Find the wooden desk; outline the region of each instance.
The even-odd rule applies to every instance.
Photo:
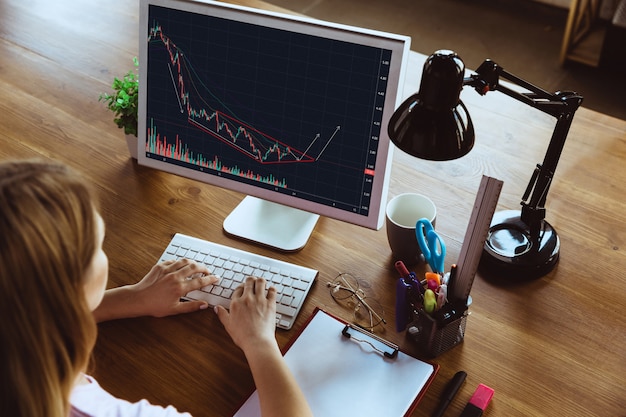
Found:
[[[108,90],[112,77],[127,72],[138,52],[137,2],[72,0],[59,2],[7,0],[0,3],[0,158],[46,157],[61,160],[80,170],[99,188],[107,231],[105,246],[111,260],[110,287],[135,282],[153,265],[174,232],[181,232],[320,269],[320,277],[296,325],[297,329],[317,305],[345,318],[351,314],[333,303],[324,284],[343,270],[369,279],[373,293],[386,305],[389,319],[393,318],[394,272],[384,229],[375,232],[322,217],[306,249],[293,255],[280,254],[226,237],[221,230],[222,219],[240,200],[242,195],[142,167],[130,159],[122,135],[97,99],[100,92]],[[584,109],[577,112],[548,200],[548,219],[560,233],[562,249],[559,267],[542,279],[511,287],[496,286],[477,276],[472,293],[474,301],[464,343],[436,359],[442,370],[414,415],[429,416],[447,380],[458,370],[468,371],[468,380],[446,415],[457,415],[480,382],[495,388],[495,396],[486,416],[626,416],[626,319],[626,211],[625,198],[626,122]],[[115,395],[134,401],[145,398],[155,403],[172,404],[197,416],[227,416],[254,386],[242,353],[234,346],[211,311],[175,317],[123,320],[102,324],[95,354],[95,377]],[[477,146],[468,156],[456,161],[433,163],[415,160],[399,152],[395,154],[390,196],[409,190],[428,194],[439,207],[437,227],[448,243],[447,267],[457,258],[481,174],[487,174],[505,181],[498,209],[517,208],[532,170],[543,157],[554,124],[551,118],[495,92],[483,98],[471,91],[463,91],[477,130]],[[407,94],[417,89],[423,56],[414,53]],[[414,348],[389,325],[384,336],[410,350]],[[278,332],[278,340],[283,346],[296,331]]]

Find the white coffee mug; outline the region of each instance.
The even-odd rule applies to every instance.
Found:
[[[428,219],[435,226],[437,212],[436,207],[432,200],[422,194],[410,193],[405,193],[396,196],[389,201],[386,208],[386,226],[388,241],[395,261],[401,260],[407,265],[414,265],[424,261],[416,237],[416,224],[417,220],[424,218]]]

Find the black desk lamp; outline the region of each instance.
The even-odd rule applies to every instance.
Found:
[[[469,85],[482,95],[490,91],[499,91],[515,99],[555,117],[557,122],[543,162],[537,165],[521,201],[521,211],[513,210],[498,212],[494,215],[485,245],[480,267],[494,278],[510,280],[534,279],[547,274],[558,263],[560,244],[556,231],[545,219],[545,200],[575,112],[582,102],[582,97],[574,92],[558,92],[551,94],[509,73],[495,63],[489,60],[484,61],[472,76],[465,77],[465,64],[454,51],[440,50],[431,55],[425,63],[419,92],[408,98],[393,114],[388,127],[389,136],[394,144],[403,151],[418,158],[437,161],[454,159],[464,156],[472,149],[474,142],[474,129],[469,113],[459,97],[463,86]],[[520,93],[498,83],[500,77],[529,91]]]

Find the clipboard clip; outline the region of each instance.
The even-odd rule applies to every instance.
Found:
[[[342,335],[347,338],[355,341],[355,342],[369,345],[372,349],[384,356],[391,359],[395,359],[398,353],[399,347],[396,345],[383,339],[376,335],[360,327],[354,326],[347,323],[342,331]],[[355,337],[355,333],[359,333],[359,337]]]

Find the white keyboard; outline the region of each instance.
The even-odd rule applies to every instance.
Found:
[[[265,278],[268,283],[277,289],[277,303],[276,326],[285,329],[291,328],[319,271],[294,264],[263,256],[204,240],[177,233],[172,239],[163,253],[160,261],[186,258],[194,260],[205,265],[215,275],[221,278],[220,282],[186,294],[186,299],[206,301],[210,306],[221,305],[228,309],[230,305],[230,298],[234,289],[250,275]]]

